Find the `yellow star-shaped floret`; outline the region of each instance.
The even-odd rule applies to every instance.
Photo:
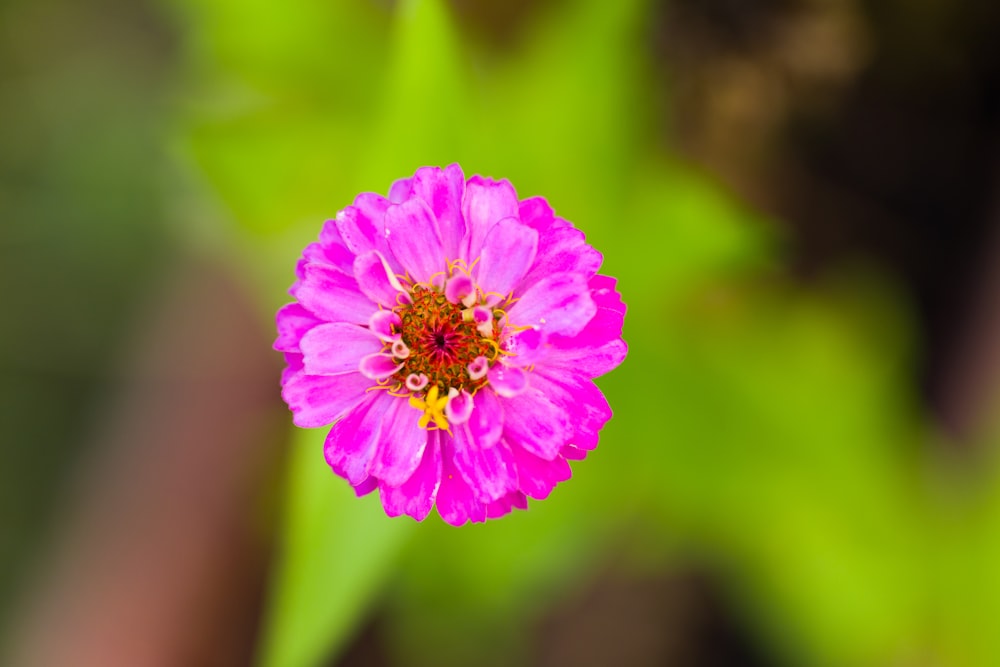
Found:
[[[423,399],[411,395],[409,399],[409,404],[413,407],[424,412],[420,418],[418,424],[422,428],[427,428],[429,423],[433,421],[437,428],[448,430],[449,425],[443,411],[449,400],[448,394],[439,397],[439,387],[436,385],[429,389]]]

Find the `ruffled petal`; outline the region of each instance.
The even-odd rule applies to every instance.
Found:
[[[561,218],[556,217],[553,210],[544,197],[536,196],[521,200],[518,207],[520,220],[540,233],[544,232],[550,228],[571,227],[569,222]]]
[[[377,305],[361,292],[354,277],[326,265],[307,263],[303,270],[303,278],[292,290],[292,295],[305,307],[321,319],[333,322],[340,321],[366,324]]]
[[[481,448],[488,448],[497,444],[503,432],[504,416],[503,408],[496,394],[487,387],[475,394],[474,398],[474,408],[467,425],[473,438]]]
[[[350,271],[355,254],[349,249],[343,239],[337,226],[337,220],[326,220],[322,227],[319,236],[319,250],[315,251],[318,258],[323,258],[329,263],[345,273]],[[303,254],[309,255],[308,251]]]
[[[444,292],[449,302],[455,304],[462,303],[467,307],[472,306],[476,299],[475,286],[471,278],[464,273],[459,272],[449,278],[446,283]]]
[[[470,263],[480,256],[484,240],[492,227],[503,218],[518,218],[518,203],[516,193],[512,185],[507,180],[497,181],[479,176],[473,176],[467,181],[462,208],[467,227],[464,259]]]
[[[624,321],[624,312],[620,310],[613,310],[609,308],[598,307],[594,316],[578,334],[572,337],[554,336],[551,341],[553,345],[563,348],[582,347],[599,347],[607,342],[621,339]]]
[[[393,273],[385,257],[377,251],[370,251],[357,257],[353,264],[353,274],[358,283],[360,291],[373,301],[387,308],[392,308],[396,306],[401,295],[405,295],[405,290]]]
[[[535,326],[551,334],[573,335],[578,334],[596,313],[596,307],[588,289],[585,278],[581,274],[573,273],[561,273],[548,276],[531,286],[511,308],[508,312],[509,321],[519,326]]]
[[[498,363],[489,369],[487,374],[491,388],[500,396],[506,398],[510,398],[518,395],[524,392],[528,387],[528,374],[522,369],[515,367],[507,367],[502,363]]]
[[[572,472],[568,462],[560,456],[547,460],[536,456],[524,449],[514,446],[512,451],[518,473],[518,488],[529,497],[539,500],[545,499],[559,482],[568,480],[571,476]]]
[[[442,458],[440,445],[438,441],[437,432],[430,432],[422,459],[416,470],[404,484],[394,487],[380,480],[379,487],[380,498],[387,516],[394,517],[405,514],[421,522],[431,511],[440,487],[442,472]]]
[[[434,214],[422,200],[413,198],[398,205],[391,206],[386,213],[385,222],[389,247],[406,273],[417,282],[429,283],[432,275],[446,269],[443,247]]]
[[[363,497],[378,488],[378,481],[375,477],[369,476],[362,482],[356,485],[352,485],[357,496],[358,497]]]
[[[478,500],[485,503],[494,501],[517,489],[517,473],[514,458],[508,446],[502,442],[488,448],[481,448],[464,424],[454,427],[454,464]]]
[[[310,262],[329,265],[345,273],[350,273],[354,258],[354,254],[342,244],[336,244],[326,245],[321,242],[309,244],[303,251],[303,260]]]
[[[540,280],[551,274],[565,272],[579,273],[585,276],[593,276],[603,263],[603,256],[586,242],[584,233],[572,227],[553,227],[539,235],[537,250],[533,263],[515,290],[515,295],[518,295]]]
[[[330,376],[308,375],[301,371],[287,378],[282,389],[282,396],[293,413],[293,422],[300,427],[308,428],[328,425],[339,419],[363,399],[368,388],[372,386],[372,381],[359,373],[352,373]]]
[[[504,411],[504,429],[503,436],[513,448],[519,446],[536,455],[550,461],[557,456],[562,445],[568,441],[573,430],[565,412],[556,407],[543,393],[533,386],[521,395],[501,401]]]
[[[322,322],[317,317],[298,303],[291,303],[280,308],[276,315],[276,324],[278,332],[278,336],[273,345],[274,350],[286,352],[298,352],[300,348],[300,341],[304,334]]]
[[[445,415],[449,423],[453,425],[465,424],[469,419],[474,408],[474,402],[472,396],[464,389],[460,391],[453,388],[449,390],[449,400],[445,407]]]
[[[524,367],[536,364],[548,357],[549,351],[548,337],[543,331],[533,328],[527,328],[504,334],[503,349],[508,353],[504,357],[504,362],[507,366]]]
[[[612,411],[602,392],[592,381],[574,373],[554,372],[544,369],[538,369],[532,379],[533,385],[547,396],[550,401],[568,418],[572,429],[572,436],[566,439],[580,449],[591,450],[598,445],[599,432],[612,416]]]
[[[289,352],[284,352],[283,355],[287,366],[283,370],[281,376],[281,383],[282,387],[293,377],[297,374],[303,371],[304,366],[303,361],[303,356],[301,353]]]
[[[621,337],[626,307],[619,295],[614,289],[614,279],[596,275],[590,282],[592,298],[598,306],[596,314],[576,336],[552,336],[544,352],[544,359],[537,358],[532,362],[549,367],[562,368],[592,378],[608,372],[619,365],[627,354],[627,345]]]
[[[312,328],[302,337],[301,346],[304,357],[305,373],[312,375],[331,375],[350,372],[357,372],[362,358],[380,351],[383,343],[367,329],[350,323],[337,322],[321,324]]]
[[[325,440],[324,453],[326,461],[337,474],[345,478],[354,486],[364,483],[369,477],[368,470],[375,452],[383,416],[390,405],[384,393],[374,393],[369,395],[343,418],[333,425]]]
[[[411,196],[413,189],[413,177],[395,180],[389,189],[389,201],[393,204],[398,204],[406,200]]]
[[[535,358],[536,365],[569,370],[591,378],[599,377],[620,365],[625,358],[628,350],[627,343],[619,338],[612,338],[606,342],[591,346],[585,338],[578,341],[579,337],[568,340],[553,336],[552,345],[546,348],[544,358]],[[611,311],[599,309],[598,314]]]
[[[490,229],[484,241],[476,276],[478,285],[484,292],[497,294],[504,297],[512,292],[525,275],[535,258],[538,242],[538,235],[536,231],[522,224],[515,218],[507,218],[500,221]]]
[[[598,307],[611,309],[624,315],[627,309],[626,305],[623,301],[620,294],[616,289],[617,279],[609,276],[597,274],[593,276],[588,283],[591,291],[591,295]]]
[[[582,460],[586,458],[588,451],[577,447],[573,445],[564,445],[560,451],[560,455],[568,460]]]
[[[437,509],[443,520],[451,525],[460,526],[468,521],[477,522],[486,522],[486,508],[463,478],[454,463],[454,444],[451,437],[438,432],[441,443],[443,463],[441,484],[437,498]]]
[[[421,413],[410,406],[404,398],[392,397],[392,405],[383,416],[384,423],[379,439],[377,452],[370,473],[390,486],[399,486],[413,475],[421,460],[428,440],[428,431],[419,427],[418,423]]]
[[[366,377],[372,380],[382,380],[391,376],[402,368],[402,364],[397,363],[391,355],[382,353],[375,353],[362,357],[359,361],[359,371]]]
[[[394,327],[398,327],[401,323],[400,317],[396,312],[388,310],[379,310],[372,314],[368,324],[370,331],[384,342],[393,342],[399,338],[399,334],[394,332]]]
[[[526,495],[520,491],[514,491],[506,496],[490,503],[486,506],[487,519],[499,518],[508,514],[515,508],[525,510],[528,508]]]
[[[466,233],[466,225],[462,213],[462,202],[465,191],[465,181],[463,172],[459,165],[451,164],[443,170],[435,167],[419,168],[412,180],[412,195],[418,197],[424,201],[436,217],[446,259],[458,259],[461,255],[463,241]]]
[[[363,254],[372,250],[379,250],[383,247],[384,239],[383,219],[386,210],[389,206],[389,201],[381,196],[370,193],[364,193],[356,197],[354,204],[339,212],[334,220],[336,228],[345,246],[356,255]]]

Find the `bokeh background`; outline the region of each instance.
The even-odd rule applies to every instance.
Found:
[[[991,666],[1000,664],[1000,425],[996,417],[1000,347],[1000,5],[944,0],[510,0],[294,0],[6,0],[0,13],[0,662],[13,665],[386,665],[672,665]],[[469,173],[510,178],[522,197],[541,194],[599,248],[627,303],[628,360],[600,383],[616,413],[598,448],[549,499],[501,521],[455,529],[438,520],[387,519],[374,496],[359,500],[322,462],[322,432],[294,431],[278,394],[279,355],[271,351],[273,311],[285,302],[296,255],[358,191],[382,191],[421,165],[457,162]]]

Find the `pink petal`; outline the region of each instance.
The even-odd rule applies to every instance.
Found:
[[[626,307],[616,289],[617,279],[612,277],[598,274],[593,276],[588,283],[591,291],[591,295],[598,307],[607,308],[624,314],[626,311]]]
[[[324,450],[325,459],[334,471],[355,486],[362,484],[369,477],[368,470],[375,452],[383,416],[390,405],[389,396],[382,391],[371,394],[332,427],[325,441]]]
[[[624,359],[627,353],[627,345],[621,338],[626,307],[618,293],[614,290],[615,282],[613,278],[597,275],[590,280],[591,295],[598,307],[595,315],[576,336],[552,336],[543,362],[546,367],[560,367],[592,378],[603,374],[618,366]]]
[[[480,448],[488,448],[494,446],[499,440],[503,431],[504,415],[503,408],[495,393],[488,388],[484,388],[474,395],[474,408],[467,425],[474,440],[479,444]]]
[[[559,482],[568,480],[571,476],[572,472],[568,462],[560,456],[550,460],[540,458],[521,448],[513,446],[512,451],[518,473],[518,485],[521,491],[531,498],[540,500],[545,499]]]
[[[538,248],[533,263],[522,279],[516,293],[524,291],[543,278],[554,273],[567,272],[578,273],[588,276],[594,275],[603,261],[602,255],[592,247],[586,243],[584,233],[572,227],[554,227],[539,235]]]
[[[334,223],[345,246],[356,255],[360,255],[372,250],[380,249],[381,238],[383,234],[382,219],[389,204],[387,200],[377,195],[366,194],[358,196],[357,200],[361,202],[361,206],[349,206],[337,214]]]
[[[352,255],[351,259],[353,260],[353,255],[346,246],[335,219],[330,219],[325,221],[320,230],[319,237],[319,242],[321,246],[341,249]]]
[[[507,334],[503,341],[503,348],[508,354],[504,359],[504,363],[508,366],[523,367],[538,363],[547,358],[549,352],[546,335],[540,330],[533,328],[527,328]]]
[[[443,463],[441,484],[437,498],[437,509],[443,520],[451,525],[458,526],[462,525],[468,521],[477,522],[484,522],[486,518],[486,506],[478,500],[476,495],[463,478],[455,466],[454,461],[454,444],[450,436],[442,435],[438,431],[441,442]]]
[[[397,364],[391,355],[380,353],[375,353],[360,358],[359,369],[362,375],[372,380],[381,380],[391,376],[402,368],[402,364]]]
[[[492,227],[503,218],[518,218],[518,203],[515,190],[509,182],[504,180],[498,182],[479,176],[474,176],[468,180],[462,204],[462,211],[467,224],[465,257],[470,263],[480,256],[484,240]]]
[[[559,368],[575,372],[587,377],[592,378],[605,374],[620,365],[627,355],[628,348],[626,342],[619,338],[612,338],[606,342],[591,346],[589,339],[582,334],[569,340],[559,337],[552,337],[552,345],[546,349],[545,358],[536,358],[535,363],[546,367]],[[606,309],[599,309],[598,313],[611,312]]]
[[[552,343],[559,347],[578,347],[582,346],[597,347],[607,342],[621,339],[624,321],[624,312],[620,310],[613,310],[609,308],[598,307],[593,318],[587,324],[581,332],[575,336],[569,337],[558,336],[553,338]]]
[[[339,236],[337,237],[338,243],[324,244],[322,240],[325,235],[321,233],[319,243],[308,244],[303,252],[303,258],[310,262],[330,265],[345,273],[350,273],[354,258],[354,254],[339,242]],[[331,225],[333,221],[328,221],[327,226]]]
[[[363,497],[378,488],[378,481],[376,478],[369,476],[362,482],[356,485],[352,485],[357,496],[358,497]]]
[[[464,389],[460,391],[453,388],[449,390],[449,400],[445,407],[445,414],[449,423],[453,425],[465,424],[469,419],[474,408],[474,401],[472,396]]]
[[[308,375],[301,371],[286,379],[281,395],[293,413],[293,421],[297,426],[306,428],[323,426],[333,423],[361,401],[364,397],[367,389],[372,386],[372,381],[359,373],[352,373],[330,376]]]
[[[544,197],[535,196],[519,201],[519,220],[541,233],[553,226],[559,227],[570,225],[566,221],[556,217],[553,210]]]
[[[485,449],[479,446],[465,425],[454,427],[454,464],[471,489],[476,498],[482,502],[489,503],[517,489],[517,473],[513,456],[507,445],[502,442]]]
[[[612,411],[602,392],[592,381],[574,373],[554,372],[547,369],[537,369],[532,378],[533,386],[546,395],[551,402],[564,414],[568,417],[572,430],[572,435],[568,440],[579,449],[592,450],[597,446],[600,431],[612,416]]]
[[[432,509],[441,482],[442,470],[442,455],[437,432],[430,432],[421,462],[411,477],[404,483],[396,488],[383,482],[379,483],[380,498],[387,516],[394,517],[405,513],[418,521],[422,521]]]
[[[508,514],[515,508],[522,509],[527,509],[527,500],[524,494],[519,491],[515,491],[502,498],[488,504],[486,510],[488,519],[499,518]]]
[[[384,482],[387,486],[400,486],[414,473],[421,461],[428,438],[428,431],[418,426],[418,421],[421,415],[420,411],[410,406],[405,398],[394,397],[392,406],[385,413],[377,451],[370,473]]]
[[[490,386],[500,396],[506,398],[510,398],[518,395],[524,392],[528,387],[528,380],[527,373],[519,368],[506,366],[502,363],[498,363],[489,369],[487,374]]]
[[[385,257],[394,273],[402,273],[402,269],[389,250],[385,227],[385,214],[390,205],[390,200],[375,193],[361,193],[355,199],[352,206],[344,210],[352,212],[350,218],[338,227],[344,237],[345,243],[355,255],[360,255],[372,250],[377,250]],[[338,223],[343,215],[338,214]]]
[[[377,307],[370,299],[360,292],[357,282],[354,278],[326,265],[308,263],[303,268],[303,279],[292,289],[292,295],[299,300],[301,304],[320,318],[330,322],[340,321],[367,324],[370,316]]]
[[[548,333],[574,335],[579,332],[596,313],[596,307],[591,297],[584,276],[576,273],[560,273],[551,275],[539,281],[527,290],[508,312],[509,322],[517,326],[537,326]]]
[[[466,225],[462,213],[462,202],[465,191],[465,182],[464,175],[459,165],[451,164],[443,170],[435,167],[426,167],[418,169],[412,180],[412,194],[423,200],[434,214],[437,220],[445,256],[449,259],[456,259],[461,256],[462,246],[466,231]]]
[[[360,291],[373,301],[387,308],[392,308],[398,305],[398,300],[405,291],[392,271],[383,255],[377,251],[370,251],[355,258],[353,266],[353,274],[358,283]]]
[[[462,303],[468,307],[475,301],[475,286],[471,278],[464,273],[458,272],[447,280],[445,287],[445,295],[449,302],[455,304]]]
[[[281,376],[281,385],[284,386],[293,377],[297,374],[303,371],[304,367],[302,354],[293,352],[284,352],[283,355],[287,365],[283,370]]]
[[[391,342],[399,338],[399,334],[393,332],[393,326],[397,327],[401,324],[401,320],[398,314],[393,311],[387,310],[379,310],[372,314],[368,324],[370,331],[384,342]]]
[[[434,214],[421,199],[412,198],[400,204],[391,206],[386,213],[385,222],[389,247],[406,273],[417,282],[428,283],[432,275],[446,269],[443,247]]]
[[[588,452],[573,445],[564,445],[559,452],[561,456],[568,460],[582,460],[586,458]]]
[[[485,376],[489,370],[489,361],[485,356],[481,355],[470,362],[466,367],[470,377],[473,380],[478,380]]]
[[[291,303],[280,308],[276,315],[276,324],[278,332],[278,336],[273,345],[274,350],[283,351],[298,352],[300,348],[300,341],[302,336],[321,321],[299,303]]]
[[[382,342],[367,329],[353,324],[339,322],[321,324],[308,331],[302,339],[301,345],[304,358],[305,373],[312,375],[331,375],[350,372],[357,372],[362,358],[378,352],[382,347]]]
[[[537,388],[531,387],[523,394],[502,401],[504,412],[504,438],[513,447],[520,446],[539,457],[550,460],[558,456],[559,450],[570,438],[572,427],[565,412],[556,406]]]
[[[490,292],[505,296],[512,292],[525,275],[534,260],[538,244],[538,233],[514,218],[507,218],[500,221],[490,229],[484,241],[477,276],[478,286],[485,292]]]
[[[398,204],[406,200],[411,196],[413,189],[413,177],[395,180],[389,189],[389,201],[393,204]]]

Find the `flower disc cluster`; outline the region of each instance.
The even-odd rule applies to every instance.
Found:
[[[378,488],[386,514],[424,519],[435,504],[444,520],[454,525],[496,517],[527,506],[527,497],[542,499],[570,475],[569,459],[581,459],[597,445],[599,432],[612,412],[593,379],[619,365],[628,351],[621,335],[625,309],[612,278],[596,274],[603,258],[570,223],[557,217],[542,197],[519,200],[510,183],[474,176],[467,181],[458,164],[442,169],[427,167],[393,185],[388,198],[366,192],[324,225],[318,241],[305,248],[291,292],[296,301],[278,310],[276,349],[284,353],[288,365],[282,377],[283,395],[298,427],[332,426],[324,444],[327,463],[362,495]]]

